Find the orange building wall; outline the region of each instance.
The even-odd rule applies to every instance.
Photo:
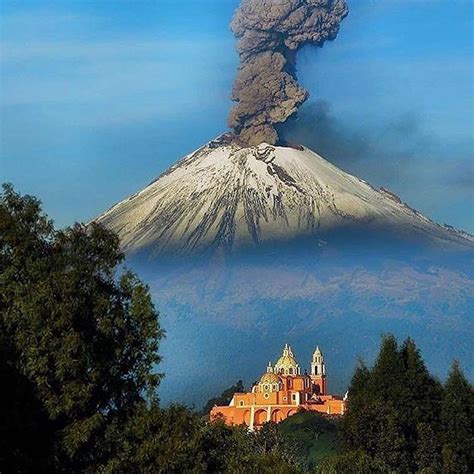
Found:
[[[251,427],[251,412],[254,411],[254,422],[252,427],[258,427],[267,421],[279,422],[300,411],[315,411],[331,415],[342,415],[345,411],[345,402],[342,398],[329,395],[318,396],[315,400],[310,398],[312,386],[311,388],[299,391],[291,390],[283,390],[266,394],[258,392],[248,393],[235,393],[231,406],[216,406],[211,411],[210,417],[211,421],[222,418],[225,423],[231,425],[239,425],[244,424]],[[298,393],[300,397],[299,403],[292,400],[292,395]],[[297,388],[302,388],[299,384]]]
[[[260,405],[232,406],[228,406],[214,407],[211,411],[210,420],[214,421],[220,418],[227,424],[232,425],[239,425],[244,424],[251,427],[251,412],[254,411],[254,422],[253,427],[258,427],[269,421],[278,423],[300,411],[315,411],[330,415],[342,415],[345,411],[345,403],[342,399],[338,399],[329,397],[319,403],[293,405],[280,405],[276,404]],[[242,396],[247,394],[238,394]]]

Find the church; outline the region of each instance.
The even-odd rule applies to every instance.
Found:
[[[310,375],[305,371],[303,375],[291,347],[287,343],[280,358],[274,366],[269,362],[266,371],[252,388],[251,392],[243,393],[235,393],[228,406],[214,406],[210,414],[211,421],[220,418],[227,424],[232,425],[246,424],[251,430],[257,429],[265,423],[271,421],[278,423],[301,410],[316,411],[330,415],[343,415],[347,398],[327,394],[327,381],[324,357],[320,349],[316,347],[312,357]]]

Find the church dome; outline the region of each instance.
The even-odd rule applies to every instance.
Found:
[[[294,368],[298,365],[296,361],[293,356],[287,355],[282,355],[278,360],[276,364],[276,367],[284,369],[293,368]]]
[[[270,384],[279,383],[280,381],[280,379],[278,375],[274,373],[269,373],[268,371],[267,373],[263,374],[260,380],[261,385],[262,384],[266,383]]]
[[[274,371],[279,374],[288,375],[300,375],[300,369],[293,352],[291,348],[287,343],[285,345],[282,356],[278,360],[275,366]]]

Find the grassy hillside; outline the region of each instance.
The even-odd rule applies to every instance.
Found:
[[[337,421],[315,412],[307,412],[303,411],[287,419],[279,425],[282,434],[291,438],[301,446],[307,462],[308,469],[314,469],[324,457],[337,454],[338,450],[337,432]]]

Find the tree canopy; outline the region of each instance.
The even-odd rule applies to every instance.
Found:
[[[154,402],[157,386],[161,376],[152,370],[160,360],[158,353],[159,342],[163,335],[147,286],[127,269],[119,273],[118,269],[124,258],[116,236],[98,225],[77,225],[63,230],[55,230],[52,222],[42,213],[40,203],[35,197],[18,195],[10,185],[5,185],[0,199],[0,330],[4,370],[14,374],[23,393],[42,407],[37,417],[46,416],[52,433],[54,456],[63,467],[69,465],[77,469],[93,466],[103,466],[120,448],[120,439],[115,436],[119,427],[128,423],[135,414],[137,405]]]
[[[446,472],[468,473],[474,470],[473,455],[474,393],[472,387],[462,373],[458,364],[454,363],[452,370],[444,386],[429,373],[414,341],[409,338],[400,346],[394,336],[388,335],[383,338],[379,353],[374,364],[370,369],[361,361],[356,369],[350,385],[347,411],[341,424],[341,435],[344,449],[342,454],[325,461],[322,472],[377,472]]]
[[[11,185],[4,185],[0,200],[0,373],[4,395],[0,408],[0,472],[196,472],[242,472],[242,466],[249,466],[244,472],[298,472],[297,464],[278,435],[269,427],[260,433],[249,434],[243,427],[228,427],[221,423],[209,423],[188,408],[180,406],[160,407],[156,391],[162,375],[155,370],[160,361],[159,344],[164,335],[147,286],[134,274],[123,267],[124,258],[116,235],[93,223],[86,226],[78,224],[58,231],[41,209],[41,203],[35,197],[19,195]],[[241,382],[221,395],[225,402],[234,391],[244,389]]]

